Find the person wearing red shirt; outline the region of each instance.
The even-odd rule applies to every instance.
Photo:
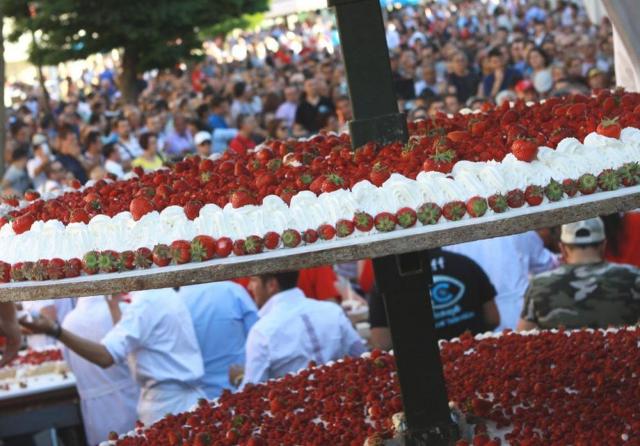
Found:
[[[257,125],[256,119],[251,115],[240,114],[237,119],[237,124],[238,132],[237,136],[230,141],[229,145],[229,149],[233,150],[239,154],[244,154],[249,150],[254,148],[256,144],[252,137]]]
[[[632,211],[621,216],[617,214],[611,215],[604,218],[607,235],[607,242],[606,260],[616,263],[630,264],[640,268],[640,211]]]
[[[298,288],[302,289],[306,297],[321,300],[328,300],[338,302],[342,299],[335,285],[337,278],[332,266],[321,266],[314,268],[309,268],[300,270],[298,281]]]

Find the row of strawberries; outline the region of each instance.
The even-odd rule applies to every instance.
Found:
[[[526,205],[539,206],[546,197],[550,202],[560,201],[564,196],[572,197],[579,193],[587,195],[599,190],[607,191],[640,184],[640,164],[629,163],[616,170],[606,170],[598,175],[585,174],[576,181],[566,180],[561,183],[554,180],[544,187],[535,185],[528,186],[525,190],[515,189],[505,195],[495,194],[487,198],[476,196],[466,202],[452,201],[441,207],[434,203],[425,203],[416,209],[405,207],[394,213],[382,212],[374,216],[364,212],[357,212],[351,220],[341,219],[335,225],[323,224],[319,227],[301,232],[294,229],[287,229],[281,233],[269,232],[262,237],[255,235],[242,239],[232,240],[227,237],[215,238],[201,234],[191,241],[181,240],[175,241],[169,245],[159,244],[152,249],[146,248],[119,253],[111,250],[87,252],[82,259],[42,259],[36,262],[22,262],[11,265],[0,261],[0,283],[10,282],[55,280],[78,277],[83,272],[88,275],[149,268],[153,265],[163,267],[173,264],[208,261],[214,258],[223,258],[233,254],[238,256],[258,254],[264,251],[282,248],[294,248],[302,244],[312,244],[320,239],[326,241],[350,236],[356,231],[367,233],[374,229],[379,232],[389,232],[399,228],[411,228],[419,222],[423,225],[437,224],[441,217],[449,221],[458,221],[468,214],[472,218],[482,217],[489,210],[500,213]]]
[[[210,203],[223,207],[229,203],[236,207],[261,203],[265,196],[276,195],[288,203],[297,192],[308,190],[316,194],[350,187],[365,179],[380,187],[394,172],[413,179],[422,171],[438,171],[448,173],[457,161],[501,161],[509,152],[524,162],[534,160],[539,146],[555,147],[563,138],[576,137],[582,141],[589,132],[598,132],[609,137],[618,138],[622,127],[640,127],[640,93],[602,91],[591,97],[577,95],[555,98],[530,106],[519,100],[511,108],[507,102],[499,107],[486,106],[482,113],[449,117],[443,114],[410,124],[411,138],[407,144],[396,142],[381,147],[372,142],[353,150],[348,135],[318,135],[308,140],[267,141],[259,150],[243,154],[227,151],[217,160],[192,157],[171,165],[170,169],[147,173],[136,168],[137,177],[124,181],[108,182],[100,181],[91,186],[68,192],[54,199],[44,201],[35,193],[29,193],[26,198],[31,201],[21,209],[14,209],[0,219],[0,227],[11,222],[16,233],[26,232],[35,221],[59,220],[64,224],[88,221],[97,214],[114,215],[141,206],[143,210],[150,206],[158,212],[171,205],[182,206],[188,216],[197,215],[200,208]],[[17,198],[5,197],[4,202],[12,206],[18,205]]]
[[[540,332],[537,336],[506,333],[499,337],[479,339],[465,333],[459,340],[441,343],[441,356],[449,400],[461,410],[473,427],[470,438],[459,440],[455,446],[499,446],[503,441],[489,434],[486,422],[490,420],[506,431],[506,443],[515,446],[572,445],[640,445],[640,418],[637,413],[640,402],[638,365],[640,331],[623,329],[619,331]],[[264,384],[250,385],[238,393],[225,392],[216,402],[200,401],[197,408],[190,412],[168,416],[149,427],[138,424],[135,434],[120,438],[114,433],[111,438],[117,446],[193,446],[228,445],[255,446],[275,444],[319,445],[334,444],[357,446],[380,445],[395,434],[391,416],[403,410],[394,356],[374,350],[368,358],[347,358],[330,366],[311,366],[297,374]]]

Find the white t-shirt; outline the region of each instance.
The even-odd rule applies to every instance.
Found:
[[[38,168],[43,165],[43,161],[37,156],[27,161],[27,170],[28,174],[32,181],[35,189],[37,190],[46,182],[47,178],[46,174],[42,170],[37,176],[35,173]]]

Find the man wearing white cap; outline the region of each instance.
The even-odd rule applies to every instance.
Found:
[[[609,263],[604,260],[606,241],[604,225],[599,217],[562,226],[560,248],[566,264],[533,278],[525,295],[525,303],[518,326],[518,330],[526,330],[539,327],[546,329],[559,327],[574,328],[588,327],[595,328],[605,328],[609,326],[636,325],[640,319],[640,270],[630,265]]]
[[[194,139],[194,143],[196,147],[196,152],[200,157],[204,158],[208,158],[211,154],[212,145],[211,138],[211,134],[206,131],[200,131],[195,135]]]

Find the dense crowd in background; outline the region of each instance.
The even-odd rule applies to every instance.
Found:
[[[302,138],[321,132],[344,132],[352,114],[334,19],[326,12],[312,13],[253,32],[235,32],[207,43],[207,59],[183,68],[147,73],[138,79],[138,101],[126,104],[117,86],[117,67],[87,67],[78,79],[55,79],[49,105],[37,84],[14,86],[22,94],[11,106],[7,128],[6,168],[0,195],[20,195],[32,188],[46,195],[71,183],[123,178],[135,165],[150,171],[192,153],[205,156],[230,150],[244,153],[268,139]],[[360,352],[365,348],[337,306],[317,306],[317,300],[341,302],[353,323],[370,322],[369,347],[392,348],[381,291],[377,288],[371,259],[291,273],[239,279],[239,285],[228,282],[181,288],[179,300],[172,290],[133,293],[131,305],[122,305],[120,296],[24,303],[23,310],[48,317],[49,322],[29,326],[32,331],[52,335],[86,359],[103,367],[116,364],[103,372],[72,355],[68,358],[81,386],[91,387],[98,378],[108,383],[122,380],[122,386],[98,398],[83,398],[83,414],[89,442],[94,445],[111,430],[128,431],[137,417],[149,422],[169,412],[184,410],[203,394],[212,399],[226,389],[280,377],[305,365],[310,358],[321,362]],[[505,0],[499,2],[438,2],[386,12],[386,34],[399,109],[411,120],[517,99],[533,100],[615,86],[611,23],[591,23],[579,5],[559,0],[553,10],[546,2]],[[640,212],[571,224],[563,227],[462,244],[428,253],[435,283],[431,286],[437,335],[446,339],[470,331],[635,324],[640,316],[640,270],[629,265],[621,266],[609,262],[640,264]],[[108,426],[102,416],[106,408],[123,416]],[[79,351],[75,332],[94,341]],[[130,375],[124,361],[130,354],[138,366]],[[370,310],[364,316],[350,310],[363,306]],[[113,396],[127,391],[126,404]],[[22,437],[9,444],[30,444]],[[137,411],[138,385],[142,391]]]
[[[1,194],[22,195],[29,187],[42,192],[56,191],[74,178],[83,183],[109,176],[121,179],[134,165],[156,170],[165,162],[193,153],[207,155],[227,150],[246,151],[268,138],[304,137],[320,132],[343,132],[352,117],[345,74],[334,19],[324,10],[252,32],[234,33],[207,43],[207,59],[184,68],[148,73],[138,79],[138,101],[126,104],[117,87],[118,66],[101,68],[87,66],[79,78],[51,79],[48,85],[55,85],[48,107],[37,81],[32,85],[20,84],[7,124],[6,172],[2,182]],[[498,103],[517,98],[531,100],[613,86],[613,52],[611,24],[607,21],[591,24],[583,9],[570,2],[558,2],[554,10],[543,2],[502,1],[500,5],[467,0],[454,8],[444,2],[387,11],[386,33],[399,108],[413,121],[439,112],[456,113],[463,107],[478,108],[486,101]]]

